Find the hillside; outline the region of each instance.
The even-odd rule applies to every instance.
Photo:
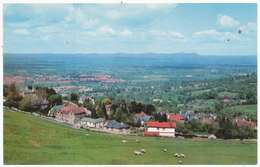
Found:
[[[120,136],[102,133],[93,132],[82,129],[77,130],[65,127],[61,125],[41,120],[25,114],[16,112],[4,111],[4,164],[170,164],[178,164],[178,159],[172,155],[177,152],[186,154],[186,158],[182,159],[183,164],[257,164],[257,142],[242,141],[207,140],[175,139],[168,138],[152,137]],[[148,152],[140,156],[135,156],[134,151],[144,149]],[[122,144],[121,140],[127,140],[128,144]],[[168,152],[163,152],[163,148],[167,148]],[[135,142],[136,139],[140,140],[140,144]],[[87,133],[91,136],[86,136]]]

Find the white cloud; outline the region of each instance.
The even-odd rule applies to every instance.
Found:
[[[150,31],[150,36],[160,38],[169,39],[175,41],[180,41],[184,42],[187,41],[182,33],[178,32],[172,32],[174,31],[169,32],[158,30],[153,29],[153,30]]]
[[[103,35],[112,35],[116,34],[116,31],[112,28],[109,26],[108,25],[101,27],[99,30],[99,32]]]
[[[222,27],[227,28],[225,27],[229,28],[238,26],[240,23],[240,22],[236,20],[231,17],[226,15],[218,14],[217,24],[221,26]]]
[[[169,32],[170,35],[175,38],[184,38],[184,35],[182,33],[178,32]]]
[[[37,30],[41,33],[51,33],[56,32],[55,28],[51,26],[41,26],[43,27],[38,27]]]
[[[247,34],[251,32],[256,32],[257,28],[257,24],[255,23],[251,23],[251,22],[243,26],[239,27],[239,30],[241,30],[243,34]]]
[[[28,30],[26,29],[17,29],[13,31],[14,34],[25,35],[26,35],[30,34]]]
[[[68,13],[66,17],[65,16],[65,20],[66,22],[70,22],[74,20],[79,21],[83,21],[84,19],[84,15],[80,8],[71,7],[68,9]]]
[[[107,13],[107,17],[113,19],[117,19],[121,18],[121,13],[117,11],[108,11]]]
[[[132,35],[134,33],[130,31],[131,30],[126,29],[119,34],[123,36],[123,37],[127,37]]]
[[[81,27],[84,29],[88,29],[98,24],[99,23],[99,19],[95,18],[96,19],[87,20],[83,22]]]
[[[176,2],[175,4],[168,3],[170,4],[155,3],[148,3],[150,4],[145,4],[146,7],[150,9],[155,10],[165,8],[172,7],[176,7],[177,6]]]
[[[229,39],[233,40],[234,39],[240,39],[240,37],[236,34],[229,32],[221,32],[217,31],[214,29],[209,29],[211,30],[200,31],[193,34],[193,38],[194,38],[201,41],[213,41],[211,40],[219,41],[223,41]]]

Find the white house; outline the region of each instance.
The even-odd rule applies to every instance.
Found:
[[[145,133],[144,131],[144,135],[149,136],[162,136],[175,137],[175,122],[158,122],[151,121],[147,122],[147,124],[148,129]]]
[[[101,118],[96,119],[88,118],[84,118],[80,120],[77,124],[79,127],[83,126],[85,128],[103,128],[104,124],[104,120]]]

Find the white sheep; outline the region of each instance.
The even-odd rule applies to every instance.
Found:
[[[168,149],[164,148],[164,152],[167,152],[167,150]]]
[[[178,157],[178,155],[180,154],[176,153],[175,152],[174,157]]]
[[[145,149],[141,149],[142,154],[143,153],[146,153],[146,150]]]
[[[138,151],[134,151],[134,154],[137,155],[142,155],[142,153]]]
[[[122,140],[122,143],[127,143],[127,140]]]

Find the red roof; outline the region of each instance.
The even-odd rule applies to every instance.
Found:
[[[147,126],[150,127],[166,128],[175,128],[175,122],[159,122],[149,121],[148,123],[147,121]]]
[[[211,123],[213,122],[208,119],[202,119],[201,121],[202,123],[206,123],[206,122],[210,124],[213,124]]]
[[[79,114],[84,113],[86,112],[84,108],[83,107],[79,107],[76,105],[72,105],[70,106],[65,106],[58,110],[58,111],[62,112],[67,113],[71,111],[75,114]]]
[[[110,108],[112,106],[110,105],[105,105],[106,109]]]
[[[148,136],[159,136],[159,132],[149,132],[147,131],[143,133],[145,134],[143,135]]]
[[[181,116],[177,115],[170,115],[170,119],[177,120],[183,120],[183,118]]]
[[[252,128],[255,128],[256,126],[257,125],[253,122],[245,121],[238,121],[236,122],[238,127],[240,127],[244,125],[248,125]]]

